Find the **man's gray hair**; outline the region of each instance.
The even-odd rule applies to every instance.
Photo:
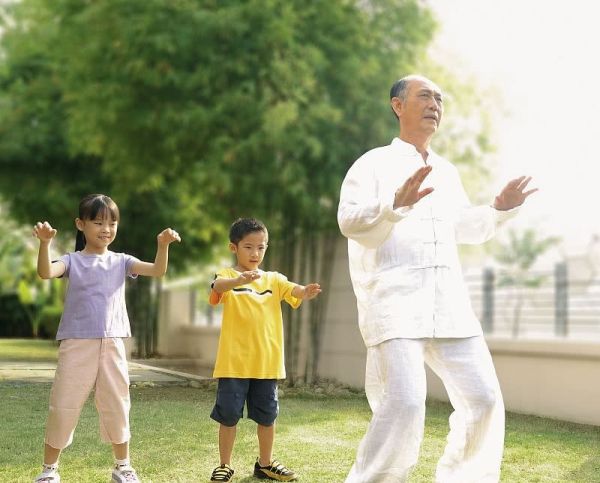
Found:
[[[396,97],[404,101],[406,98],[408,87],[411,81],[416,80],[420,80],[427,79],[420,75],[411,74],[404,77],[396,81],[392,86],[390,90],[390,99]]]
[[[393,84],[390,90],[390,99],[395,97],[399,98],[404,101],[406,98],[407,90],[409,82],[406,77],[398,80]]]

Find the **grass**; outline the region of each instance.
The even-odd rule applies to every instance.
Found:
[[[3,362],[18,362],[33,361],[40,362],[57,360],[57,350],[58,346],[55,341],[30,339],[0,339],[0,360]]]
[[[217,440],[217,424],[208,417],[214,401],[214,382],[196,388],[176,386],[165,387],[140,385],[132,388],[132,458],[138,472],[145,482],[178,482],[207,481],[213,467],[218,463]],[[352,463],[358,443],[370,419],[370,413],[364,395],[327,388],[320,394],[306,388],[285,388],[281,398],[275,451],[276,457],[299,473],[304,483],[342,482]],[[508,413],[505,455],[502,482],[552,482],[587,483],[600,482],[600,428]],[[39,468],[50,384],[2,382],[0,388],[0,481],[29,482]],[[84,408],[73,444],[61,457],[61,475],[64,482],[107,482],[111,463],[110,447],[100,442],[96,412],[91,398]],[[433,482],[436,462],[443,450],[450,407],[444,403],[428,403],[426,430],[419,463],[411,478],[411,483]],[[251,477],[253,463],[257,455],[255,424],[244,419],[240,424],[234,454],[235,482],[260,482]],[[1,344],[0,357],[4,357],[5,344]]]

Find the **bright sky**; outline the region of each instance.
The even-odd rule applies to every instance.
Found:
[[[600,3],[593,0],[450,0],[428,0],[440,23],[439,33],[432,51],[434,57],[457,74],[463,72],[476,78],[483,87],[495,87],[502,95],[507,115],[498,119],[494,126],[495,140],[499,150],[496,186],[500,188],[507,179],[523,174],[531,175],[540,191],[531,197],[516,222],[516,226],[535,225],[545,234],[561,235],[569,251],[581,251],[587,244],[592,233],[600,233],[600,158],[598,151],[600,140],[600,61],[596,53],[600,42]]]

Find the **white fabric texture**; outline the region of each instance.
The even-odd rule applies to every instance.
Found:
[[[435,483],[497,483],[499,479],[504,440],[504,408],[500,390],[490,354],[482,336],[466,338],[428,339],[392,339],[368,349],[367,360],[367,395],[373,414],[369,427],[359,446],[355,462],[345,483],[399,483],[408,481],[409,474],[417,461],[424,430],[426,383],[424,363],[428,364],[443,381],[454,409],[450,419],[450,431],[444,453],[438,463]]]
[[[455,167],[431,150],[426,161],[433,168],[420,189],[432,186],[434,191],[412,206],[393,210],[394,193],[418,169],[424,166],[424,161],[414,146],[395,138],[390,145],[371,150],[358,159],[349,170],[342,184],[338,214],[338,221],[341,231],[348,239],[350,273],[358,307],[359,325],[365,344],[369,347],[393,338],[468,337],[482,334],[481,326],[472,309],[462,274],[456,243],[481,243],[493,237],[498,223],[514,215],[517,210],[499,211],[489,206],[471,206]]]

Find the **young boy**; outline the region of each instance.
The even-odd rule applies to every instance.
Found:
[[[285,378],[281,301],[284,300],[294,308],[298,308],[302,301],[314,298],[321,292],[320,285],[315,283],[303,286],[289,282],[285,276],[276,272],[265,272],[259,269],[268,246],[268,233],[264,224],[258,220],[243,218],[235,221],[230,228],[230,250],[236,255],[237,265],[233,268],[226,268],[218,271],[211,286],[209,302],[213,305],[220,303],[224,305],[221,333],[213,377],[218,378],[218,386],[216,402],[210,417],[220,423],[219,436],[220,465],[212,472],[211,481],[230,481],[234,473],[230,465],[237,423],[243,415],[243,407],[246,402],[248,417],[256,422],[260,456],[254,466],[254,477],[282,481],[296,480],[296,474],[271,458],[275,431],[275,420],[278,414],[277,379]]]

